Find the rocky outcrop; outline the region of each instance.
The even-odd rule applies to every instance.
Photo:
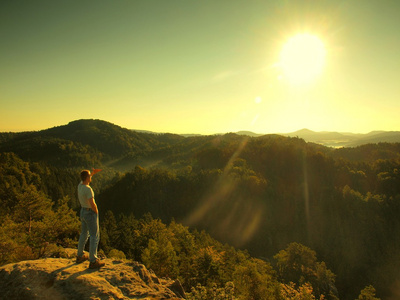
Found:
[[[76,265],[74,255],[77,251],[73,251],[69,258],[47,258],[10,264],[0,267],[0,299],[47,299],[51,300],[90,299],[182,299],[186,296],[179,281],[158,278],[154,273],[146,269],[144,265],[133,261],[104,259],[105,266],[99,269],[88,269],[88,261]]]

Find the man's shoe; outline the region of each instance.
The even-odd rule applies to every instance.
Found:
[[[97,258],[95,262],[90,262],[89,267],[90,269],[94,269],[99,268],[104,266],[105,264],[104,262],[100,262],[99,258],[98,260]]]
[[[77,264],[79,264],[87,260],[88,260],[88,255],[86,254],[81,255],[83,256],[77,256],[76,261]]]

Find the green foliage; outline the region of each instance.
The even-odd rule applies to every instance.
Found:
[[[209,285],[216,282],[220,284],[219,279],[220,281],[221,276],[223,261],[223,257],[224,253],[217,250],[213,246],[209,246],[204,248],[199,249],[195,255],[194,260],[194,268],[196,281],[205,286]]]
[[[233,275],[234,279],[235,289],[240,296],[239,299],[278,299],[280,292],[280,287],[275,275],[275,273],[271,265],[261,260],[252,258],[245,261],[241,264],[237,265]]]
[[[366,286],[363,290],[361,290],[360,294],[357,299],[360,300],[380,300],[380,298],[375,297],[376,292],[375,288],[371,285],[368,285],[370,286]]]
[[[31,259],[35,257],[34,253],[27,243],[27,235],[25,229],[20,224],[16,223],[7,215],[3,220],[0,229],[0,265],[12,262],[23,260]]]
[[[329,299],[332,297],[336,298],[337,294],[336,288],[334,283],[335,281],[335,276],[326,266],[324,262],[317,262],[316,252],[303,245],[298,243],[292,243],[284,250],[282,250],[274,256],[277,262],[277,267],[279,276],[283,281],[284,283],[288,283],[292,282],[299,286],[301,286],[307,283],[311,284],[315,295],[318,297],[321,295],[325,295]]]
[[[108,210],[104,215],[104,217],[100,219],[101,224],[100,229],[100,235],[101,237],[99,245],[101,249],[102,249],[107,253],[108,253],[117,246],[117,241],[118,231],[117,222],[113,212]]]
[[[46,244],[43,250],[43,256],[45,257],[64,258],[69,258],[69,256],[67,252],[65,250],[64,246],[57,245],[57,244],[52,243],[50,244]]]
[[[169,225],[168,228],[169,230],[172,234],[171,242],[175,250],[182,255],[182,254],[190,256],[195,253],[195,238],[191,232],[190,232],[188,227],[181,224],[177,223],[173,220]]]
[[[79,235],[80,231],[80,223],[78,218],[75,213],[68,205],[69,201],[69,197],[67,196],[62,199],[58,200],[54,209],[43,221],[46,230],[43,235],[46,240],[50,240],[58,245],[65,247],[70,247],[76,244],[73,240],[75,238]]]
[[[75,167],[87,165],[100,165],[103,155],[88,145],[83,145],[80,143],[52,137],[42,136],[36,133],[32,133],[31,135],[27,134],[18,138],[16,138],[0,145],[0,151],[8,152],[13,152],[23,159],[29,161],[35,161],[46,162],[47,164],[59,167]]]
[[[51,209],[45,209],[40,205],[35,206],[33,201],[30,201],[29,212],[20,212],[25,206],[17,207],[14,216],[7,216],[0,227],[0,265],[11,262],[42,257],[47,253],[46,250],[49,244],[53,244],[60,245],[64,247],[75,247],[79,229],[79,222],[74,212],[64,204],[60,205],[55,211]],[[66,198],[60,201],[64,203],[69,200]],[[36,200],[41,201],[46,198],[36,198]],[[30,200],[35,199],[33,196]]]
[[[313,293],[313,289],[311,285],[309,283],[305,283],[297,288],[296,289],[296,285],[292,282],[288,283],[290,284],[282,284],[281,287],[281,296],[283,299],[300,300],[310,300],[321,299],[319,300],[325,299],[323,295],[322,295],[318,298],[315,297]]]
[[[186,299],[191,300],[235,300],[237,299],[234,294],[235,287],[233,282],[227,282],[224,287],[218,288],[214,283],[209,289],[199,284],[197,286],[192,288],[190,293],[186,293]]]
[[[149,242],[148,247],[143,251],[142,258],[143,263],[149,268],[153,270],[157,275],[164,277],[175,278],[178,274],[178,258],[171,243],[166,236],[160,236],[156,240],[150,239]]]
[[[126,258],[125,254],[121,251],[116,249],[111,249],[113,250],[109,251],[108,256],[110,258],[122,259],[126,259]]]
[[[55,203],[42,191],[37,189],[42,185],[40,178],[36,173],[32,172],[29,164],[24,162],[12,154],[0,154],[2,174],[4,181],[2,186],[0,186],[0,198],[3,216],[3,221],[0,227],[0,264],[27,259],[37,258],[45,255],[46,249],[50,244],[62,245],[64,247],[68,247],[76,245],[75,240],[79,232],[79,223],[75,212],[69,207],[70,199],[66,196]]]
[[[0,217],[5,215],[11,213],[17,201],[17,196],[18,196],[31,185],[38,185],[40,182],[40,177],[31,171],[29,164],[23,161],[13,153],[0,153],[0,199],[1,203],[0,208]]]
[[[121,214],[118,219],[116,232],[113,233],[106,232],[110,239],[110,246],[119,250],[123,251],[129,259],[134,259],[139,260],[144,247],[138,243],[139,235],[139,224],[132,214],[128,216]]]

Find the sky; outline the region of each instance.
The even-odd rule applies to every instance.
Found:
[[[365,133],[375,130],[400,131],[400,17],[400,1],[392,0],[315,1],[263,0],[111,0],[107,1],[1,0],[0,6],[0,132],[35,131],[62,125],[78,119],[101,119],[129,129],[146,130],[157,132],[211,134],[246,130],[258,133],[287,133],[306,128],[315,131],[331,131]],[[283,67],[283,50],[290,40],[299,35],[308,35],[318,38],[324,48],[323,59],[318,72],[306,81],[295,81]],[[311,58],[294,58],[302,63],[299,72],[303,74],[312,69],[317,55],[311,54]]]

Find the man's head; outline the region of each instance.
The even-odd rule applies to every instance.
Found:
[[[80,175],[82,182],[90,182],[91,180],[91,174],[89,170],[85,170],[81,171]]]

